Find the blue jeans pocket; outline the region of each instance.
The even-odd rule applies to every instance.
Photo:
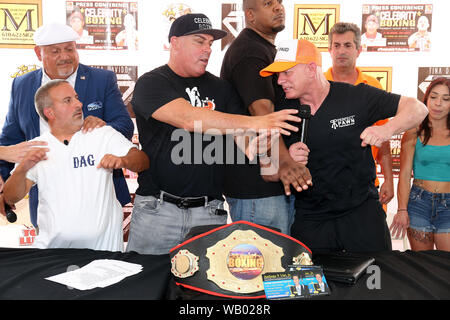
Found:
[[[415,188],[412,188],[409,195],[409,201],[414,201],[419,199],[420,197],[419,191],[414,189]]]

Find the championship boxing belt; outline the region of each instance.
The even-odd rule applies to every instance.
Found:
[[[179,286],[217,296],[229,298],[256,299],[265,298],[262,275],[267,272],[284,272],[288,265],[297,264],[301,258],[302,264],[311,264],[310,258],[311,250],[298,240],[269,228],[245,221],[240,221],[217,227],[208,226],[213,229],[194,236],[170,250],[171,262],[171,271],[175,278],[175,283]]]

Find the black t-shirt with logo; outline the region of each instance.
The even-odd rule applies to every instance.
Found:
[[[200,107],[228,113],[239,113],[241,109],[239,97],[229,83],[207,72],[199,78],[183,78],[174,73],[168,66],[164,65],[141,76],[136,83],[133,98],[131,102],[135,113],[140,142],[143,150],[150,158],[150,168],[139,174],[138,179],[139,186],[136,193],[145,196],[157,194],[160,190],[182,197],[210,196],[216,198],[222,198],[224,173],[225,151],[234,145],[232,137],[223,135],[191,133],[168,124],[155,120],[151,116],[157,109],[178,98],[184,98],[194,107]]]
[[[286,100],[283,89],[277,84],[277,76],[263,77],[259,75],[260,70],[266,67],[273,62],[276,54],[276,47],[249,28],[245,28],[233,42],[225,54],[222,65],[221,73],[221,77],[231,83],[236,89],[242,101],[242,110],[243,114],[250,115],[248,108],[255,100],[266,99],[272,101],[276,111],[287,108],[297,108],[299,104],[298,99],[292,100]],[[265,182],[261,176],[259,164],[254,161],[251,163],[248,162],[243,165],[230,165],[226,167],[225,195],[235,198],[248,199],[275,196],[284,194],[284,189],[280,182]],[[235,152],[239,154],[239,149]]]
[[[384,119],[394,116],[397,111],[400,96],[373,87],[365,84],[354,86],[344,83],[330,81],[330,92],[316,113],[310,119],[307,142],[310,152],[307,166],[312,176],[313,186],[307,190],[296,194],[296,207],[298,212],[312,219],[341,214],[350,209],[359,205],[370,197],[378,198],[378,193],[374,186],[375,172],[374,164],[370,146],[362,148],[360,135],[364,129],[370,126],[380,119]]]

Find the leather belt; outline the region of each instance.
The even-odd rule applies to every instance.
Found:
[[[209,201],[215,200],[214,198],[206,196],[200,197],[179,197],[168,193],[161,190],[160,194],[155,196],[156,198],[160,198],[164,201],[174,204],[179,208],[181,209],[185,209],[189,208],[206,206]]]

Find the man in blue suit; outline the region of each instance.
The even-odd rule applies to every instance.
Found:
[[[52,23],[40,27],[35,34],[35,52],[38,58],[43,63],[43,68],[29,73],[15,79],[12,85],[9,108],[0,138],[0,145],[4,146],[15,145],[27,140],[31,140],[48,130],[48,125],[38,117],[34,104],[34,97],[37,90],[41,85],[53,79],[65,79],[73,86],[78,94],[78,98],[83,104],[84,123],[83,130],[85,132],[104,125],[108,125],[120,132],[127,138],[131,139],[134,129],[133,123],[123,102],[121,94],[118,88],[115,74],[110,71],[90,67],[80,64],[75,42],[78,38],[78,34],[65,24]],[[117,197],[122,206],[131,201],[128,188],[121,170],[115,170],[114,175],[114,184]],[[37,227],[37,188],[33,187],[30,192],[30,215],[32,224]],[[0,175],[6,181],[15,164],[0,160]]]

